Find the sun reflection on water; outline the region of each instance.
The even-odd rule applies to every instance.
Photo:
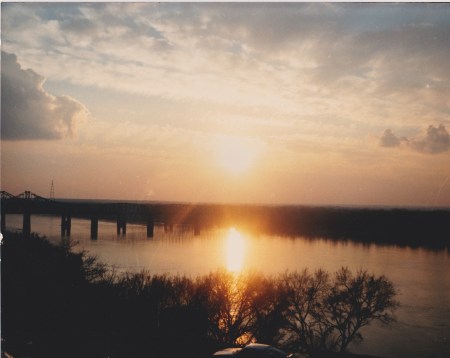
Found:
[[[228,230],[228,233],[226,239],[226,265],[227,269],[231,272],[238,273],[242,271],[244,261],[245,253],[245,240],[241,233],[233,227]]]

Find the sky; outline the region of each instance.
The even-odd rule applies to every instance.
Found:
[[[192,202],[327,205],[450,207],[450,3],[50,3],[12,3],[1,3],[1,189],[16,195],[26,190],[49,197],[52,180],[56,198],[77,198]]]

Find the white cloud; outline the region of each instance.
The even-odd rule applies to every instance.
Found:
[[[358,124],[360,135],[364,135],[373,128],[386,128],[388,123],[398,126],[406,117],[410,126],[422,125],[432,119],[442,123],[448,115],[449,73],[447,40],[450,30],[445,17],[450,8],[444,5],[424,6],[338,4],[240,4],[202,3],[82,4],[11,4],[4,8],[4,47],[18,54],[22,62],[52,80],[69,82],[73,84],[167,99],[175,101],[205,101],[211,106],[220,105],[234,106],[236,113],[244,108],[258,107],[277,114],[279,118],[294,117],[302,123],[313,115],[339,122],[343,117],[348,124]],[[318,133],[324,123],[312,121]]]
[[[1,83],[2,87],[1,97],[2,103],[1,112],[2,124],[1,139],[11,140],[32,139],[60,139],[64,137],[70,137],[74,135],[78,124],[86,118],[87,110],[83,105],[68,96],[53,96],[43,89],[44,78],[31,69],[23,70],[17,60],[17,56],[2,51]]]

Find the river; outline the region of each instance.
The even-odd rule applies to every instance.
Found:
[[[312,271],[321,268],[333,272],[346,265],[353,271],[364,269],[377,275],[384,275],[392,281],[398,293],[399,308],[396,312],[397,321],[389,327],[382,327],[375,323],[363,330],[364,342],[348,347],[352,352],[383,357],[432,357],[439,358],[450,357],[450,259],[448,249],[439,250],[357,243],[350,240],[334,241],[323,238],[309,239],[302,237],[286,237],[270,235],[257,235],[242,231],[238,228],[221,228],[204,231],[197,235],[191,230],[185,230],[176,227],[169,232],[162,226],[155,226],[153,238],[146,238],[146,226],[128,224],[126,236],[117,236],[115,223],[99,222],[99,236],[97,240],[90,240],[90,220],[72,219],[72,231],[70,239],[74,244],[74,250],[85,250],[119,272],[145,270],[155,274],[165,273],[185,275],[193,277],[223,268],[236,272],[251,270],[273,275],[289,270],[300,270],[307,268]],[[52,242],[60,242],[60,218],[36,215],[31,218],[32,231],[44,235]],[[20,229],[22,225],[22,215],[6,215],[7,229]]]

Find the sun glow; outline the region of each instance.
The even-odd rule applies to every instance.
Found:
[[[232,272],[236,273],[241,271],[243,265],[245,254],[245,241],[243,237],[240,232],[233,227],[229,229],[228,234],[226,240],[226,255],[227,269]]]
[[[219,138],[215,142],[215,149],[217,162],[222,168],[231,173],[236,174],[240,174],[249,170],[254,163],[259,151],[258,144],[252,141],[237,137],[224,136]]]

